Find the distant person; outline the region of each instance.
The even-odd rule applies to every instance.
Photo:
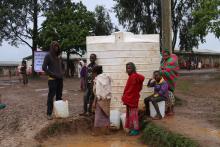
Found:
[[[126,104],[126,113],[125,128],[128,128],[130,131],[129,135],[131,136],[135,136],[139,134],[139,129],[138,106],[140,96],[140,92],[142,89],[144,78],[144,76],[140,74],[137,73],[136,70],[135,64],[131,62],[130,62],[126,64],[126,71],[129,77],[126,84],[122,98],[122,101],[125,106]]]
[[[23,60],[22,63],[20,70],[20,71],[22,75],[23,84],[26,85],[28,84],[28,80],[27,71],[27,65],[25,60]]]
[[[80,114],[80,115],[84,116],[89,115],[89,116],[92,115],[92,106],[94,98],[93,87],[93,81],[94,79],[93,74],[93,70],[96,65],[97,67],[96,60],[97,59],[96,54],[91,54],[90,57],[90,63],[87,67],[86,85],[87,87],[84,98],[84,107],[83,105],[84,112]]]
[[[1,100],[2,96],[0,93],[0,110],[5,108],[6,106],[6,105],[2,103],[2,98]]]
[[[93,105],[94,110],[95,108],[95,112],[94,131],[94,135],[98,135],[96,131],[99,131],[99,129],[104,130],[104,133],[107,134],[109,133],[110,121],[110,104],[112,96],[111,90],[112,90],[111,84],[112,82],[111,78],[105,74],[103,74],[102,66],[95,66],[93,72],[95,78],[94,81],[93,92],[94,90],[95,99]]]
[[[157,116],[154,118],[152,119],[162,119],[162,115],[161,114],[157,103],[161,101],[167,101],[169,95],[168,94],[168,85],[166,81],[165,81],[161,75],[160,71],[154,71],[153,75],[153,79],[149,79],[147,86],[150,87],[154,87],[154,93],[148,97],[144,99],[144,101],[146,108],[146,112],[148,116],[150,114],[149,107],[149,102],[153,102],[152,103],[157,113]]]
[[[191,61],[189,59],[186,64],[187,66],[187,70],[190,71],[191,69]]]
[[[198,63],[198,69],[201,70],[202,66],[202,62],[200,60]]]
[[[52,115],[53,109],[53,101],[55,94],[56,96],[56,100],[62,100],[63,82],[63,76],[62,65],[61,56],[60,58],[61,50],[59,44],[57,41],[52,41],[50,46],[50,50],[48,54],[45,56],[44,61],[42,67],[43,71],[48,75],[48,84],[49,88],[47,104],[47,116],[48,120],[49,120],[53,119]]]
[[[81,66],[82,67],[80,71],[80,85],[81,91],[85,91],[86,89],[86,78],[87,70],[86,63],[85,63],[81,60],[79,63]]]
[[[191,69],[194,70],[195,68],[195,66],[194,61],[191,61]]]
[[[12,76],[12,72],[10,67],[9,70],[9,79],[11,83]]]
[[[83,64],[85,63],[81,60],[80,60],[77,67],[78,73],[78,78],[81,78],[80,71],[81,73],[82,66],[81,62],[83,62]]]
[[[70,67],[71,77],[74,77],[75,71],[75,66],[73,61],[70,62]]]
[[[17,68],[17,70],[16,70],[19,81],[20,84],[22,81],[21,69],[21,65],[20,64]]]

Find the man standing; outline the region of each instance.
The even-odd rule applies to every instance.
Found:
[[[60,56],[61,51],[60,48],[60,47],[57,41],[52,41],[49,52],[45,57],[42,67],[43,71],[48,75],[48,84],[49,90],[48,94],[47,107],[47,116],[48,120],[50,120],[52,119],[53,103],[53,99],[56,94],[56,100],[62,100],[63,83],[63,79],[62,62]]]
[[[79,115],[85,116],[86,114],[87,116],[87,112],[89,116],[90,115],[92,114],[92,106],[94,98],[93,87],[93,78],[94,80],[93,74],[93,70],[95,66],[97,66],[96,62],[97,56],[96,58],[96,54],[91,54],[90,57],[90,63],[87,68],[87,88],[84,98],[84,112]]]

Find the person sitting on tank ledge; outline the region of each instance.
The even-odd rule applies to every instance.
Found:
[[[168,85],[167,83],[163,78],[160,72],[161,71],[154,71],[153,76],[153,78],[149,79],[147,86],[150,87],[154,87],[154,93],[148,97],[144,99],[144,101],[146,109],[146,113],[149,117],[150,113],[149,108],[149,102],[153,102],[152,103],[157,113],[157,116],[152,119],[162,119],[162,115],[161,114],[157,103],[161,101],[167,101],[168,97]]]

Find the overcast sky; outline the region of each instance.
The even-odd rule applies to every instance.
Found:
[[[19,47],[18,48],[10,46],[7,42],[3,42],[2,46],[0,46],[0,52],[1,50],[0,57],[0,61],[21,61],[23,57],[30,55],[31,55],[31,49],[29,48],[25,45],[19,45]],[[114,4],[113,0],[74,0],[74,2],[77,2],[81,1],[87,6],[88,10],[93,11],[94,11],[96,5],[102,5],[110,11]],[[220,41],[214,37],[215,36],[211,34],[206,37],[206,43],[199,46],[199,49],[207,49],[211,50],[218,51],[220,52]],[[114,24],[118,25],[117,19],[116,18],[114,13],[113,15],[112,11],[110,14],[112,21]],[[119,28],[123,28],[121,27],[120,27]],[[124,29],[120,29],[122,30]]]

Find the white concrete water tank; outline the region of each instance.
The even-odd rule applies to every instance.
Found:
[[[145,80],[143,88],[141,92],[141,98],[139,104],[140,108],[144,105],[143,103],[143,99],[148,96],[152,93],[152,89],[147,88],[148,79],[152,77],[153,71],[158,70],[160,65],[160,60],[161,60],[160,56],[159,43],[159,35],[155,34],[151,35],[135,35],[129,32],[117,32],[113,34],[108,36],[89,36],[86,41],[87,45],[87,63],[89,63],[90,54],[95,53],[97,56],[97,63],[103,66],[103,72],[111,76],[113,80],[112,88],[113,98],[111,101],[111,109],[120,108],[124,106],[121,102],[121,99],[126,82],[128,78],[126,71],[126,62],[134,62],[137,68],[137,72],[144,75],[146,79]]]

